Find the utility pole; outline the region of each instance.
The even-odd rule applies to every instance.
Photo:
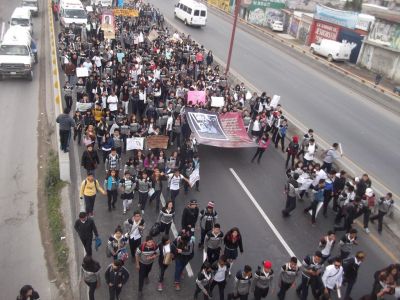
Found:
[[[225,73],[225,75],[227,75],[229,71],[232,53],[235,35],[237,23],[238,16],[240,8],[241,2],[241,0],[236,0],[235,3],[234,17],[233,26],[231,34],[230,44],[229,49],[227,63]]]

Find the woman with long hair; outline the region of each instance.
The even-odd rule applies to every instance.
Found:
[[[231,275],[231,271],[230,271],[234,262],[237,258],[238,254],[238,250],[239,248],[241,255],[243,252],[243,243],[241,234],[238,228],[236,227],[231,228],[226,234],[224,238],[225,249],[224,250],[224,254],[226,258],[230,265],[229,271],[229,275]]]
[[[89,288],[89,300],[95,300],[94,295],[95,291],[100,285],[100,276],[99,272],[101,267],[100,266],[100,265],[97,261],[93,260],[91,256],[86,255],[83,260],[83,262],[81,266],[81,280],[85,282],[85,283]]]

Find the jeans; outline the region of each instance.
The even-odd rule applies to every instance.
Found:
[[[81,238],[81,241],[84,247],[85,251],[88,256],[92,256],[92,239],[88,239],[82,240]]]
[[[288,152],[287,155],[286,164],[285,162],[285,166],[287,169],[290,159],[291,161],[291,167],[293,168],[294,166],[295,154],[292,154]]]
[[[179,189],[177,190],[170,190],[170,197],[172,202],[173,202],[175,208],[175,200],[179,194]]]
[[[145,193],[139,192],[139,204],[141,208],[141,210],[143,210],[144,212],[145,209],[148,197],[148,193],[146,191]]]
[[[319,203],[318,201],[313,200],[310,206],[305,209],[304,211],[305,213],[309,211],[311,208],[312,212],[312,220],[311,220],[314,225],[316,221],[316,213],[317,207]]]
[[[148,264],[144,264],[140,262],[139,263],[139,291],[141,292],[143,288],[144,283],[144,279],[147,278],[152,268],[152,263]]]
[[[293,211],[296,207],[296,197],[287,196],[286,206],[282,213],[285,216],[289,216],[291,211]]]
[[[292,285],[292,283],[288,283],[281,281],[280,285],[280,289],[277,295],[278,299],[280,300],[284,300],[285,298],[285,297],[287,290],[289,290]]]
[[[181,259],[177,258],[176,260],[175,258],[175,272],[174,277],[175,283],[179,283],[181,279],[182,272],[183,272],[186,265],[187,265],[188,261]]]
[[[369,220],[370,220],[371,210],[369,207],[365,207],[364,209],[363,220],[364,229],[368,228]]]
[[[119,296],[121,292],[122,288],[123,287],[113,286],[109,286],[109,297],[110,295],[109,299],[112,300],[119,299]]]
[[[164,280],[164,276],[165,272],[169,265],[167,265],[163,264],[162,260],[161,262],[159,261],[160,276],[159,277],[159,283],[162,283]]]
[[[61,130],[61,129],[59,130],[60,138],[61,150],[65,152],[68,151],[69,142],[70,134],[70,130]]]
[[[136,249],[141,245],[141,238],[140,238],[136,240],[132,239],[129,239],[129,243],[131,252],[131,257],[134,258],[136,253]]]
[[[87,282],[85,281],[86,284],[89,288],[89,300],[95,300],[94,295],[95,291],[97,287],[97,281],[95,282]]]
[[[326,218],[327,214],[327,210],[330,200],[331,202],[332,196],[332,191],[330,190],[325,190],[324,193],[323,210],[323,214]]]
[[[258,147],[257,150],[252,159],[251,162],[255,162],[253,161],[257,158],[257,163],[260,163],[260,160],[265,151],[265,149],[263,148]],[[256,157],[258,156],[258,158]]]
[[[311,286],[312,293],[315,299],[319,299],[319,293],[318,288],[319,290],[318,283],[318,279],[320,278],[308,278],[303,275],[302,274],[302,279],[301,283],[296,290],[296,292],[300,295],[300,299],[303,300],[307,300],[308,294],[309,286]]]
[[[155,201],[156,205],[155,204],[156,210],[157,214],[158,213],[160,208],[160,198],[162,191],[160,190],[156,190],[158,191],[155,191],[151,197],[150,196],[149,203],[152,203],[152,201]]]
[[[85,210],[87,214],[93,214],[94,208],[94,206],[96,195],[90,196],[85,196],[84,194]]]
[[[194,295],[194,299],[198,299],[198,294],[202,293],[203,295],[203,299],[205,300],[209,300],[210,298],[202,292],[202,291],[198,286],[196,283],[196,289]],[[209,286],[208,285],[206,286],[205,287],[207,291],[209,290]]]
[[[270,288],[262,289],[256,286],[254,292],[254,300],[261,300],[263,298],[267,297],[269,289]]]
[[[207,249],[207,261],[211,264],[212,264],[219,259],[219,255],[221,250],[221,248],[212,249],[208,248]]]
[[[115,204],[117,200],[118,196],[118,191],[116,190],[107,190],[108,207],[110,211],[112,206],[114,208],[115,208]]]
[[[386,214],[387,213],[379,210],[377,215],[376,213],[376,215],[371,217],[370,220],[373,221],[377,219],[378,219],[378,232],[381,233],[382,231],[383,223],[383,219]]]
[[[169,235],[170,230],[172,223],[172,222],[168,224],[161,222],[160,223],[160,234],[166,233],[165,234],[165,235]]]
[[[217,284],[218,285],[219,293],[219,298],[220,300],[224,300],[224,292],[226,284],[226,280],[219,282],[218,282],[214,280],[211,282],[210,289],[210,295]]]
[[[322,170],[326,170],[327,174],[328,172],[329,174],[332,169],[332,163],[328,163],[324,162],[321,168]]]
[[[343,283],[346,284],[347,284],[345,292],[343,299],[345,300],[349,300],[350,299],[350,295],[353,287],[355,283],[355,280],[346,280],[346,278],[344,278]]]

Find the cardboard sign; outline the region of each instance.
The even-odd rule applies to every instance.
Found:
[[[126,141],[126,151],[133,150],[143,150],[144,142],[144,138],[140,137],[135,137],[133,138],[127,138]]]
[[[77,77],[87,77],[89,76],[89,72],[87,68],[83,67],[79,67],[77,68],[76,69],[76,73]]]
[[[206,95],[205,91],[188,91],[188,99],[187,101],[188,105],[194,105],[198,104],[200,105],[205,104],[206,100]]]
[[[211,97],[211,106],[214,107],[223,107],[225,103],[224,98],[225,97]]]
[[[132,17],[138,17],[139,15],[139,11],[134,9],[130,9],[124,8],[126,9],[121,8],[119,9],[113,9],[113,12],[114,16]]]
[[[197,169],[199,168],[195,169],[192,173],[189,178],[189,181],[190,187],[193,187],[198,180],[199,182],[200,178],[199,169]]]
[[[274,108],[276,108],[276,107],[278,104],[280,100],[280,96],[278,95],[274,95],[272,98],[271,103],[270,101],[270,106]]]
[[[159,36],[157,31],[153,29],[154,30],[151,30],[148,36],[149,41],[153,42],[153,41],[157,39],[158,37]]]
[[[151,136],[148,136],[146,139],[146,145],[147,149],[152,149],[156,148],[161,149],[167,149],[169,137],[168,136],[160,135],[155,135]]]
[[[101,27],[104,33],[104,38],[107,39],[115,39],[115,31],[114,26],[106,24],[102,25],[101,26]]]

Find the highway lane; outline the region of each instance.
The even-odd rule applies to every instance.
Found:
[[[400,146],[400,141],[397,137],[400,129],[400,120],[397,116],[352,90],[346,83],[346,79],[332,72],[330,76],[317,72],[307,60],[303,61],[299,54],[289,55],[284,51],[272,45],[276,41],[269,40],[263,41],[238,28],[236,35],[231,67],[256,87],[261,90],[265,90],[270,94],[278,94],[282,96],[281,103],[293,116],[307,126],[315,129],[317,134],[330,143],[337,141],[341,142],[347,157],[378,178],[394,192],[400,193],[397,176],[400,171],[400,154],[397,150]],[[181,30],[189,34],[196,40],[207,48],[213,50],[214,55],[225,61],[227,56],[230,34],[232,25],[227,17],[215,15],[210,9],[206,27],[200,29],[187,27],[181,22],[173,17],[173,1],[150,0],[149,2],[161,10],[165,17]]]
[[[0,267],[1,271],[0,281],[1,299],[15,299],[21,287],[26,284],[32,284],[39,293],[43,299],[50,299],[50,286],[38,222],[38,208],[37,187],[38,183],[37,146],[37,134],[40,72],[37,64],[34,70],[34,80],[30,82],[18,79],[0,81],[0,100],[2,107],[0,112],[3,128],[0,133],[0,139],[2,143],[0,150],[1,163],[0,176],[0,238],[2,242],[0,246]],[[0,6],[0,18],[7,23],[13,10],[17,6],[17,2],[1,1]],[[37,35],[46,15],[42,12],[39,17],[34,19],[34,26]],[[44,41],[39,39],[39,47],[44,47]],[[46,59],[40,56],[39,60]]]

